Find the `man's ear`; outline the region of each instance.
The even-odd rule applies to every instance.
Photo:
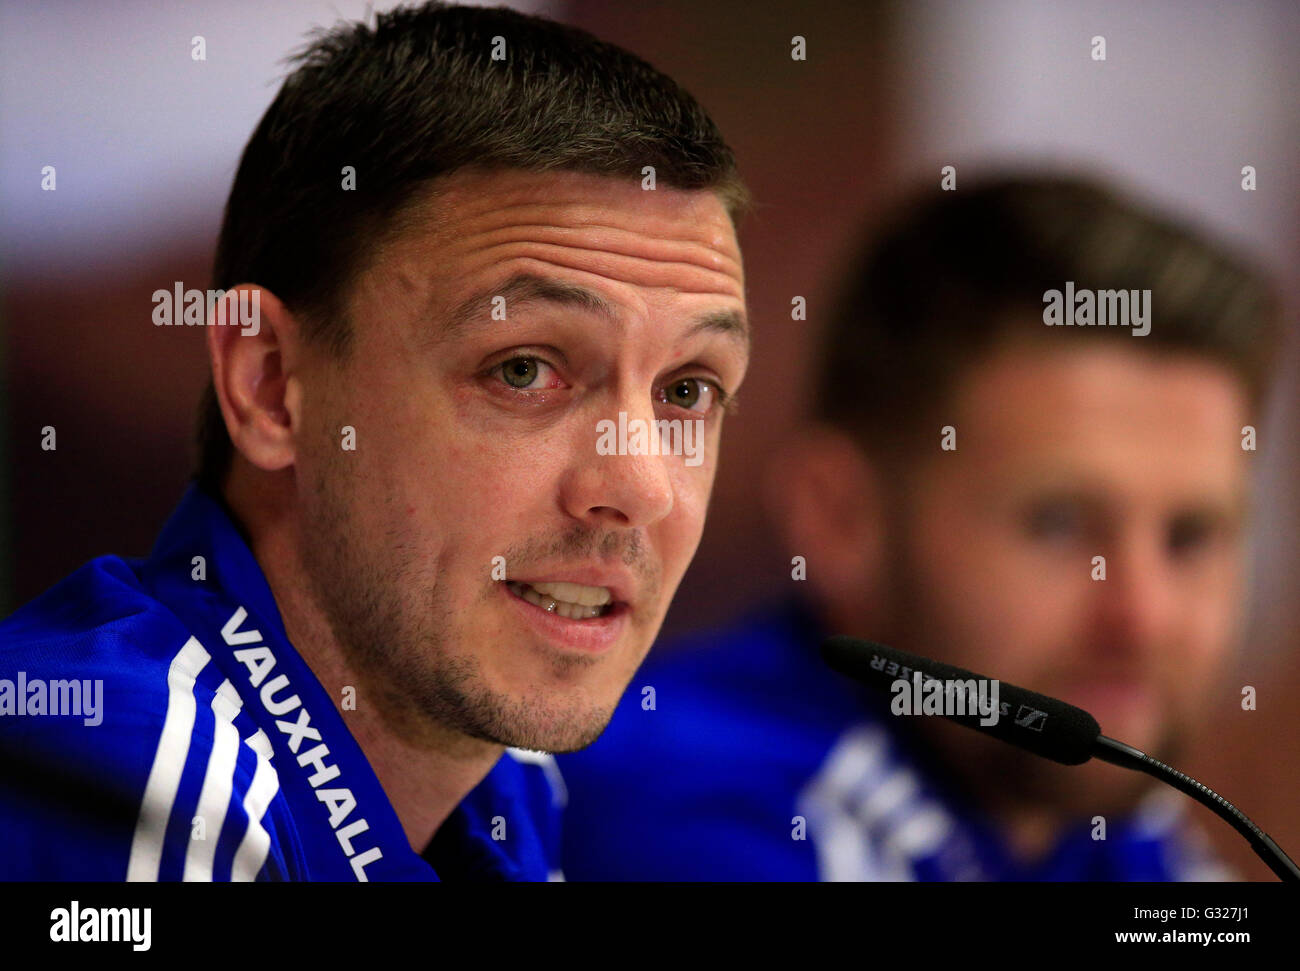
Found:
[[[838,610],[868,607],[878,595],[885,551],[885,501],[877,471],[860,445],[845,433],[825,425],[809,424],[800,427],[779,446],[765,471],[763,489],[767,514],[780,531],[789,554],[805,556],[808,583],[827,607]]]
[[[299,336],[298,322],[277,297],[265,288],[242,284],[230,289],[214,308],[207,336],[213,384],[232,444],[254,467],[275,472],[295,463],[294,429],[300,427],[299,388],[295,369]]]

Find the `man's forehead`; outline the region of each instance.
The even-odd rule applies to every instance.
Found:
[[[501,301],[500,306],[518,309],[538,305],[575,309],[615,323],[622,322],[625,315],[617,303],[608,299],[596,289],[568,280],[535,272],[520,271],[512,274],[500,284],[477,288],[454,304],[441,321],[441,340],[453,341],[482,326],[491,319],[493,301]],[[716,332],[738,344],[748,356],[751,339],[749,324],[743,309],[717,308],[690,314],[690,327],[682,336],[688,338],[702,332]]]
[[[1137,337],[1131,347],[1112,339],[1086,347],[1080,339],[1064,344],[1041,340],[1012,341],[970,367],[958,384],[955,405],[970,419],[1002,427],[1024,436],[1058,440],[1074,434],[1110,435],[1116,427],[1147,434],[1173,425],[1191,432],[1217,434],[1240,419],[1247,409],[1247,390],[1242,379],[1225,363],[1180,350],[1147,346]]]
[[[1074,347],[1054,350],[1031,344],[1017,347],[975,369],[956,399],[951,419],[956,428],[958,459],[965,452],[973,474],[1030,491],[1037,486],[1101,495],[1118,489],[1135,495],[1192,498],[1229,494],[1236,502],[1247,470],[1238,432],[1245,415],[1245,388],[1228,368],[1173,353]]]
[[[394,291],[418,322],[440,331],[439,340],[457,338],[476,325],[493,320],[493,309],[523,312],[545,306],[573,309],[619,322],[623,312],[619,304],[656,305],[673,300],[689,309],[674,314],[690,321],[689,335],[701,330],[720,332],[749,350],[750,333],[745,306],[743,270],[734,230],[720,198],[711,191],[656,190],[647,193],[621,180],[572,172],[537,173],[509,170],[461,170],[442,178],[409,206],[373,266],[380,276],[371,280],[378,290],[387,289],[381,279],[391,274]]]

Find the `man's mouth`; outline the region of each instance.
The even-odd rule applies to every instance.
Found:
[[[615,607],[610,589],[560,581],[527,583],[506,580],[506,586],[514,595],[547,611],[572,620],[587,620],[605,616]]]

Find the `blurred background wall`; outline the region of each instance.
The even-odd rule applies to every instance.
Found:
[[[1300,849],[1300,728],[1290,701],[1300,693],[1300,552],[1300,390],[1299,280],[1300,6],[1288,0],[1102,2],[1021,0],[857,2],[539,0],[513,6],[547,13],[636,51],[699,97],[733,145],[759,206],[741,231],[757,345],[737,417],[729,422],[706,535],[665,624],[665,635],[721,621],[750,602],[785,590],[790,566],[763,514],[754,482],[772,443],[795,426],[807,404],[809,356],[848,243],[908,186],[956,165],[960,180],[1003,163],[1084,165],[1242,246],[1275,275],[1286,298],[1290,337],[1259,451],[1262,529],[1254,552],[1257,583],[1242,682],[1258,686],[1261,710],[1243,718],[1232,690],[1206,719],[1217,727],[1184,769],[1225,791],[1294,854]],[[202,337],[195,329],[153,327],[151,293],[179,281],[205,288],[223,204],[243,145],[279,85],[282,59],[312,25],[365,17],[365,3],[235,0],[163,5],[135,0],[102,6],[58,0],[39,4],[0,3],[0,185],[3,306],[0,310],[0,609],[6,614],[90,557],[107,552],[143,554],[189,478],[194,407],[207,372]],[[1267,874],[1219,823],[1208,823],[1226,855],[1253,878]],[[1241,191],[1242,166],[1256,166],[1259,189]],[[795,295],[807,297],[808,321],[789,319]],[[1091,60],[1091,38],[1106,37],[1107,60]],[[57,429],[57,451],[39,448],[44,426]],[[793,36],[806,38],[807,61],[790,59]],[[56,168],[57,190],[40,189],[46,165]],[[206,61],[190,58],[195,35],[205,38]]]

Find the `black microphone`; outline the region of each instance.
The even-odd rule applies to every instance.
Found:
[[[912,713],[938,715],[1064,765],[1079,765],[1095,758],[1153,776],[1201,802],[1234,827],[1251,845],[1255,852],[1283,881],[1300,881],[1300,869],[1263,831],[1223,797],[1197,781],[1134,748],[1104,736],[1095,718],[1084,710],[1042,694],[866,640],[836,634],[823,640],[822,657],[831,668],[871,687],[894,693],[895,703]]]
[[[1044,695],[997,681],[998,710],[996,717],[978,711],[979,690],[995,682],[965,670],[871,642],[843,636],[826,638],[821,652],[828,666],[863,683],[889,691],[899,679],[909,683],[913,692],[919,679],[922,695],[939,696],[939,690],[925,687],[931,681],[939,682],[945,700],[965,700],[965,714],[952,714],[952,705],[944,704],[946,718],[1062,764],[1077,765],[1090,761],[1101,728],[1089,712]],[[985,688],[985,697],[993,701],[991,688]],[[977,704],[969,704],[973,693]]]

